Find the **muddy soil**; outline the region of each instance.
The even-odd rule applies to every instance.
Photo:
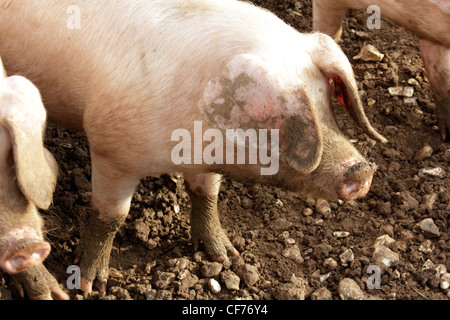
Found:
[[[353,279],[365,299],[402,300],[450,299],[450,293],[439,277],[436,267],[450,271],[449,230],[450,192],[449,176],[450,144],[442,142],[438,133],[434,101],[424,71],[416,36],[398,26],[382,19],[381,30],[366,29],[367,13],[351,10],[345,22],[341,45],[353,65],[366,112],[374,127],[390,140],[386,145],[372,143],[343,112],[338,111],[338,122],[343,131],[366,157],[379,165],[371,189],[365,198],[345,203],[326,202],[262,185],[249,185],[224,179],[219,199],[220,216],[222,224],[236,248],[241,252],[241,258],[223,267],[211,263],[201,252],[195,253],[190,238],[189,216],[190,204],[181,176],[169,175],[144,179],[136,191],[126,223],[115,239],[110,265],[111,271],[107,294],[101,295],[96,291],[88,299],[194,299],[198,300],[231,299],[341,299],[339,285],[343,279]],[[65,130],[50,124],[47,131],[46,145],[59,161],[60,173],[52,207],[43,214],[52,251],[45,264],[73,299],[86,299],[79,290],[68,290],[66,268],[73,264],[81,229],[88,219],[90,198],[90,166],[88,144],[84,134]],[[256,4],[266,7],[301,32],[311,31],[311,1],[256,0]],[[394,241],[385,243],[391,263],[380,269],[379,286],[373,288],[375,272],[369,267],[378,264],[374,246],[377,238],[386,234]],[[385,56],[381,62],[365,62],[353,59],[365,44],[372,44]],[[414,86],[413,100],[390,96],[387,88],[396,86]],[[9,285],[9,275],[0,272],[0,288],[15,299],[19,299],[17,291]],[[429,217],[438,230],[424,231],[415,225]],[[214,293],[208,284],[214,278],[221,286],[220,292]],[[240,282],[234,284],[227,281],[227,274],[238,274]],[[421,153],[426,145],[431,147],[431,153]]]

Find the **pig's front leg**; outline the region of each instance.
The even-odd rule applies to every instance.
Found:
[[[450,48],[433,43],[427,40],[421,39],[420,42],[420,46],[427,78],[431,86],[435,97],[436,105],[436,110],[438,121],[438,126],[443,140],[450,139]]]
[[[187,191],[190,197],[192,206],[191,217],[191,235],[194,246],[194,250],[197,250],[200,242],[203,243],[206,252],[210,255],[212,259],[219,262],[223,262],[228,259],[228,255],[233,256],[238,256],[239,252],[234,248],[221,226],[218,214],[217,205],[220,182],[220,174],[185,174],[184,176]]]
[[[92,150],[92,204],[94,211],[91,216],[87,226],[81,236],[78,252],[77,260],[80,260],[81,282],[81,289],[86,293],[90,293],[92,289],[92,285],[95,279],[99,280],[101,284],[99,289],[104,292],[106,288],[107,279],[109,275],[109,265],[110,255],[114,239],[117,232],[123,223],[129,211],[131,201],[135,188],[138,183],[139,179],[129,173],[116,169],[114,165],[104,158],[98,156]]]
[[[21,296],[24,297],[25,292],[30,300],[69,300],[69,296],[61,288],[56,280],[48,271],[42,263],[36,266],[31,267],[11,276],[11,280],[14,286],[18,289]]]

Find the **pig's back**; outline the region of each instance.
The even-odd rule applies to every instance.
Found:
[[[0,16],[0,54],[9,73],[24,75],[36,84],[40,90],[47,108],[50,120],[70,128],[81,129],[86,108],[103,108],[103,110],[90,110],[94,114],[106,113],[105,108],[125,108],[129,115],[138,114],[150,122],[161,123],[161,117],[171,112],[184,113],[187,119],[198,118],[191,108],[201,96],[201,89],[207,81],[218,74],[223,66],[235,55],[241,52],[263,51],[277,47],[273,42],[285,43],[281,39],[292,35],[290,30],[270,13],[259,9],[256,15],[251,5],[233,1],[195,0],[190,1],[162,0],[153,1],[141,0],[122,0],[113,3],[109,0],[77,1],[81,16],[80,29],[68,29],[68,22],[74,15],[66,10],[74,3],[70,0],[49,1],[45,0],[15,0]],[[112,101],[106,107],[101,101]]]

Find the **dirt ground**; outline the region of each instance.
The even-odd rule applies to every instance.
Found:
[[[416,36],[400,27],[383,20],[379,30],[367,30],[366,25],[367,13],[351,10],[344,24],[342,48],[352,62],[367,115],[375,128],[390,140],[386,145],[374,144],[359,130],[343,112],[338,113],[338,122],[343,131],[366,157],[379,166],[367,197],[346,203],[330,202],[328,210],[321,201],[263,185],[247,185],[224,178],[219,199],[219,208],[222,225],[242,257],[221,268],[199,253],[195,253],[190,238],[189,216],[190,204],[180,176],[166,176],[144,179],[135,193],[129,217],[115,239],[111,260],[111,274],[106,295],[95,293],[87,299],[194,299],[198,300],[231,299],[340,299],[339,283],[344,279],[353,279],[368,299],[405,300],[450,299],[449,289],[442,288],[434,266],[443,265],[450,272],[449,229],[450,197],[449,178],[450,144],[442,142],[436,127],[435,105],[424,71]],[[46,145],[59,161],[60,173],[52,207],[43,214],[52,251],[45,264],[65,289],[69,275],[66,270],[73,262],[82,227],[87,220],[90,200],[90,166],[88,144],[83,133],[69,131],[48,125]],[[311,32],[311,0],[259,0],[254,2],[270,10],[301,32]],[[388,234],[395,242],[385,245],[399,259],[381,270],[379,289],[368,289],[368,281],[372,273],[367,271],[376,261],[374,244],[377,238]],[[381,62],[365,62],[353,59],[365,44],[371,44],[385,55]],[[415,103],[389,94],[387,88],[397,86],[414,86]],[[415,225],[431,217],[440,234],[423,231]],[[239,290],[227,288],[226,275],[235,273],[240,276]],[[10,287],[8,274],[0,273],[0,285],[18,299],[18,292]],[[212,277],[222,286],[220,292],[214,294],[208,285]],[[67,290],[72,299],[85,299],[79,290]],[[432,153],[416,158],[426,145],[431,147]]]

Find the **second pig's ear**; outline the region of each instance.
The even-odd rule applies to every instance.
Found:
[[[279,138],[279,156],[299,172],[307,174],[316,169],[320,162],[323,148],[321,130],[316,120],[316,114],[302,88],[288,89],[281,87],[276,75],[259,56],[248,54],[243,54],[235,57],[227,65],[220,76],[209,81],[205,89],[203,103],[200,108],[204,118],[211,127],[220,129],[224,131],[228,129],[240,129],[244,130],[253,129],[258,133],[258,129],[267,129],[269,135],[272,129],[278,130]]]
[[[312,40],[312,49],[309,53],[312,61],[330,82],[332,85],[337,99],[354,121],[370,138],[383,143],[388,141],[373,128],[365,114],[357,89],[357,85],[351,65],[341,48],[334,42],[332,38],[324,34],[318,33],[311,34]]]
[[[46,119],[46,113],[41,101],[40,95],[36,87],[26,79],[22,77],[10,77],[5,80],[5,86],[0,95],[0,122],[9,132],[11,137],[14,162],[18,184],[25,197],[41,209],[47,209],[52,202],[54,189],[56,184],[58,168],[55,160],[49,151],[44,148],[43,143],[43,131]]]

